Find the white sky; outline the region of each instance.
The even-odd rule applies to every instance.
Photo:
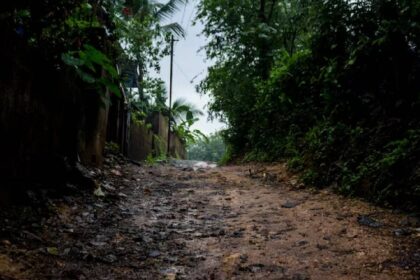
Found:
[[[192,21],[194,20],[196,12],[195,6],[196,0],[190,0],[186,7],[182,6],[178,12],[167,22],[177,22],[182,25],[187,34],[185,38],[175,43],[174,53],[173,96],[173,100],[180,98],[184,98],[189,102],[194,104],[204,112],[205,116],[201,117],[199,122],[194,125],[194,128],[198,129],[207,134],[220,130],[224,125],[216,120],[212,121],[208,121],[207,108],[206,106],[209,100],[208,95],[201,96],[196,91],[195,87],[206,75],[209,62],[206,62],[204,51],[198,52],[206,43],[205,37],[199,35],[204,27],[199,23],[195,26],[192,26]],[[169,84],[170,60],[168,56],[161,61],[161,71],[157,76],[164,80],[169,94]],[[193,77],[196,77],[192,83]]]

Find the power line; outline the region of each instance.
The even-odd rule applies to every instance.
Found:
[[[193,83],[195,79],[196,79],[206,71],[204,70],[201,71],[201,72],[196,75],[192,78],[191,83]]]
[[[175,61],[174,62],[175,65],[183,75],[187,82],[190,83],[191,83],[191,81],[188,76],[183,70],[179,64]]]
[[[182,16],[181,21],[181,25],[182,27],[184,22],[185,16],[187,5],[188,2],[185,2]]]
[[[191,20],[194,12],[195,10],[195,5],[193,5],[192,8],[189,18],[187,22],[186,34],[187,32],[188,34],[188,30],[189,28],[192,24]]]

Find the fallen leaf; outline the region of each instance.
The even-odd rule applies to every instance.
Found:
[[[94,192],[94,195],[98,197],[105,197],[105,194],[99,186]]]
[[[110,171],[112,172],[111,173],[116,176],[122,176],[122,173],[119,171],[114,169]]]
[[[58,249],[55,247],[47,247],[47,251],[50,255],[54,255],[55,256],[59,255]]]
[[[168,273],[170,274],[166,274],[166,280],[176,280],[176,274],[174,273]]]

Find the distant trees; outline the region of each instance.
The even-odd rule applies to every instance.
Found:
[[[213,98],[210,107],[212,114],[227,122],[226,140],[234,157],[240,156],[249,160],[274,160],[285,157],[289,159],[289,167],[302,171],[302,178],[305,182],[319,186],[334,184],[338,190],[348,194],[360,194],[375,200],[393,202],[408,198],[417,204],[420,197],[420,113],[420,2],[409,0],[388,1],[384,0],[351,1],[341,0],[313,1],[303,0],[242,1],[201,0],[197,19],[205,24],[204,34],[210,39],[206,48],[207,56],[215,61],[199,88],[202,93],[211,94]]]
[[[217,132],[207,137],[207,139],[202,139],[193,144],[188,147],[188,159],[193,160],[197,160],[215,162],[220,162],[224,156],[226,152],[226,147],[224,143],[223,137],[222,137],[220,132]]]

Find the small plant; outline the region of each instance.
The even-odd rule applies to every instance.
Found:
[[[316,186],[318,182],[317,178],[319,177],[319,174],[315,171],[311,169],[308,169],[302,174],[301,179],[305,185],[309,185]]]
[[[120,147],[117,143],[111,142],[107,142],[105,148],[110,152],[115,154],[120,152]]]
[[[146,163],[151,166],[157,164],[159,162],[163,162],[167,160],[167,159],[166,155],[163,154],[156,157],[151,154],[149,154],[146,159]]]
[[[290,170],[296,171],[300,171],[304,170],[304,163],[303,159],[299,156],[294,156],[296,157],[291,158],[287,161],[287,165]]]

